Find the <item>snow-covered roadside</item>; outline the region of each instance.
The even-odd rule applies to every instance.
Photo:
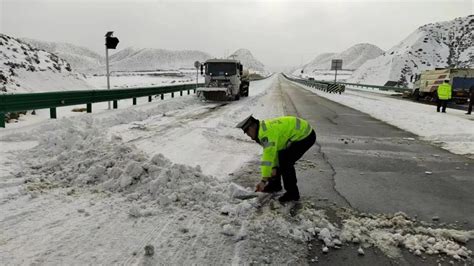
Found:
[[[196,82],[196,71],[181,70],[183,71],[168,71],[146,72],[121,72],[110,75],[110,85],[112,89],[121,88],[149,87],[169,85],[188,84],[192,84]],[[106,76],[95,75],[97,76],[87,76],[86,81],[95,88],[99,89],[103,89],[107,88]],[[204,82],[204,77],[199,74],[198,77],[199,82]]]
[[[10,163],[8,176],[0,176],[0,214],[0,227],[4,232],[0,237],[0,260],[13,264],[215,264],[248,264],[253,263],[306,264],[307,241],[316,237],[324,243],[325,248],[341,248],[345,242],[354,242],[358,238],[360,245],[376,245],[401,228],[399,222],[387,223],[391,218],[368,221],[354,214],[345,218],[347,225],[340,228],[327,219],[324,212],[305,202],[295,218],[290,216],[286,208],[273,201],[261,208],[256,208],[258,198],[242,200],[234,196],[242,193],[252,195],[251,191],[230,182],[226,175],[254,157],[259,147],[233,126],[250,112],[262,119],[282,114],[284,109],[276,83],[277,77],[252,83],[250,97],[224,105],[197,101],[192,95],[173,99],[156,104],[147,104],[114,111],[49,121],[40,127],[30,127],[26,130],[12,129],[0,135],[0,141],[20,143],[29,150],[8,152]],[[417,238],[405,246],[422,252],[437,244],[436,252],[465,257],[469,252],[449,239],[455,234],[470,239],[470,232],[456,231],[422,242],[436,232],[425,231],[421,232],[403,231],[403,237],[408,237],[406,232],[416,233]],[[155,257],[146,257],[143,250],[146,245],[155,246]],[[381,242],[389,250],[396,249],[400,241]],[[378,228],[378,235],[367,235],[368,224]],[[183,164],[177,163],[180,154],[184,156]]]
[[[436,107],[412,102],[395,99],[380,95],[350,90],[341,95],[337,94],[330,94],[296,83],[294,83],[312,92],[336,102],[350,107],[371,115],[373,117],[405,130],[413,133],[421,137],[425,140],[438,144],[443,148],[457,154],[466,155],[472,157],[474,156],[474,121],[463,113],[466,111],[447,109],[447,113],[436,113]]]
[[[133,124],[123,124],[109,129],[110,134],[119,135],[125,142],[133,144],[151,156],[158,150],[174,162],[194,166],[201,165],[205,174],[212,175],[222,179],[240,167],[245,162],[252,160],[261,149],[239,130],[234,127],[239,121],[252,113],[257,117],[264,118],[283,115],[283,106],[275,103],[275,94],[267,91],[276,81],[276,76],[268,79],[252,82],[250,86],[250,96],[235,102],[225,103],[199,103],[185,109],[150,118]]]
[[[124,88],[153,87],[160,86],[166,86],[182,84],[196,84],[196,75],[194,71],[183,70],[175,72],[183,76],[172,77],[168,76],[152,75],[154,72],[147,72],[145,76],[134,73],[122,73],[118,76],[111,76],[111,89]],[[13,120],[6,124],[6,128],[23,128],[29,125],[36,125],[42,122],[49,120],[49,109],[40,109],[35,111],[35,116],[29,110],[26,115],[21,114],[17,120]],[[69,84],[70,80],[65,80],[60,82],[62,87],[80,89],[84,90],[89,89],[106,89],[106,76],[87,76],[83,82],[85,85],[81,88],[73,87]],[[57,110],[58,117],[72,117],[84,114],[86,105],[74,105],[72,106],[58,107]],[[99,103],[94,103],[92,108],[94,113],[99,112],[103,112],[108,110],[108,102],[101,102]],[[42,87],[38,87],[35,92],[41,92],[43,87],[53,88],[57,87],[58,80],[54,78],[55,86],[50,86],[49,83],[43,80],[33,80],[35,84],[42,84]],[[118,109],[129,108],[132,104],[132,99],[118,100]],[[148,103],[148,98],[146,97],[137,98],[137,104]],[[164,94],[164,100],[171,98],[171,94]],[[156,72],[160,74],[169,73],[175,73],[172,71],[166,72]],[[204,82],[203,77],[199,75],[199,82]],[[161,101],[160,98],[154,98],[153,101]],[[179,93],[175,93],[175,97],[179,97]],[[81,109],[83,111],[72,111]],[[183,92],[185,96],[188,92]]]
[[[354,87],[350,87],[346,86],[346,92],[347,90],[352,91],[358,91],[372,93],[376,94],[389,95],[402,95],[402,93],[391,91],[386,91],[375,89],[368,88]]]
[[[237,191],[253,194],[236,185],[202,173],[200,166],[193,167],[174,163],[160,154],[160,143],[147,142],[156,149],[154,156],[148,156],[138,146],[125,142],[113,129],[115,125],[137,121],[128,125],[133,126],[139,121],[155,121],[169,110],[172,114],[178,108],[197,110],[210,105],[183,99],[170,103],[167,110],[163,105],[145,110],[120,110],[113,114],[98,114],[98,118],[89,115],[52,121],[32,130],[4,134],[0,137],[3,142],[34,141],[38,144],[26,151],[9,152],[21,163],[21,170],[13,168],[10,176],[3,176],[0,182],[0,212],[5,215],[0,221],[3,232],[0,238],[0,260],[13,264],[50,263],[68,264],[159,263],[176,264],[271,263],[304,263],[306,250],[300,246],[314,236],[321,226],[332,232],[336,229],[326,219],[323,212],[304,207],[297,220],[290,219],[285,209],[274,205],[260,209],[255,208],[258,198],[240,200],[233,197]],[[237,103],[224,113],[233,119],[227,127],[222,126],[219,121],[207,121],[223,131],[239,131],[233,127],[243,114],[249,111],[248,104],[258,104],[254,111],[263,112],[264,106],[257,96],[241,106]],[[253,93],[264,95],[275,79],[257,82]],[[152,258],[143,256],[144,245],[154,245],[156,255]],[[12,180],[19,180],[16,191],[8,190]],[[193,146],[204,147],[209,143],[194,141]],[[227,152],[214,151],[224,160]]]

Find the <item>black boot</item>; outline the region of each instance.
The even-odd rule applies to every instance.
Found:
[[[299,201],[300,199],[300,197],[299,192],[295,192],[291,193],[287,192],[285,194],[278,199],[280,203],[285,203],[291,201]]]

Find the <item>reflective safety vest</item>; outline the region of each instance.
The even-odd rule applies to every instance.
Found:
[[[264,181],[271,177],[272,168],[279,166],[278,157],[278,151],[285,149],[293,142],[299,141],[307,137],[311,133],[312,129],[308,122],[300,118],[289,116],[280,117],[266,120],[261,120],[259,125],[258,136],[259,143],[264,148],[261,160],[261,174]]]
[[[442,100],[447,100],[451,99],[452,92],[452,88],[450,84],[448,83],[442,83],[442,84],[438,86],[437,93],[439,99]]]

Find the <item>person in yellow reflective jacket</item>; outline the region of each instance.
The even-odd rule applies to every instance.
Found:
[[[286,192],[279,199],[280,202],[294,201],[300,200],[300,196],[297,184],[296,174],[294,166],[295,162],[300,159],[307,150],[315,143],[316,135],[310,124],[305,120],[297,117],[287,116],[264,120],[255,119],[253,116],[249,116],[238,124],[236,127],[242,129],[250,138],[254,140],[264,148],[261,160],[261,180],[256,186],[256,191],[267,192],[277,192],[282,189],[281,182],[281,176]]]
[[[440,108],[442,107],[442,112],[445,113],[446,113],[446,109],[448,101],[451,99],[452,95],[452,88],[450,84],[449,85],[449,80],[444,80],[444,82],[440,85],[438,86],[437,93],[438,99],[437,108],[437,112],[440,112]]]

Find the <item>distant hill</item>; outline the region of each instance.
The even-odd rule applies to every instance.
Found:
[[[71,66],[73,70],[78,72],[85,73],[94,73],[104,67],[105,61],[105,57],[98,54],[87,48],[67,43],[48,42],[27,38],[21,38],[20,40],[29,44],[34,47],[48,52],[54,54],[67,61]]]
[[[7,92],[32,92],[62,90],[87,89],[91,87],[83,78],[81,75],[73,71],[70,64],[56,55],[33,47],[29,44],[4,34],[0,34],[0,91]]]
[[[252,72],[259,72],[260,74],[264,74],[268,72],[265,68],[264,64],[262,63],[254,57],[252,53],[247,49],[238,49],[231,55],[227,58],[229,58],[238,60],[245,66],[243,67],[248,69]]]
[[[382,55],[374,59],[368,61],[355,71],[349,81],[377,85],[382,85],[389,81],[397,81],[407,86],[411,85],[411,75],[420,73],[424,70],[430,69],[452,67],[461,68],[470,67],[474,67],[474,14],[449,21],[428,24],[420,27],[398,44]]]
[[[348,70],[353,70],[357,69],[368,60],[375,58],[384,53],[378,46],[366,43],[361,44],[357,44],[340,53],[324,53],[319,55],[310,62],[302,67],[305,74],[311,75],[311,73],[320,71],[321,70],[330,70],[331,64],[332,59],[343,59],[343,69]],[[301,68],[299,68],[293,73],[298,74],[301,72]]]
[[[116,53],[110,56],[110,67],[111,71],[131,71],[154,70],[167,70],[185,68],[194,68],[194,62],[198,61],[202,62],[212,57],[208,54],[200,51],[185,50],[181,51],[174,51],[162,49],[148,48],[134,48],[130,47],[119,51]]]

